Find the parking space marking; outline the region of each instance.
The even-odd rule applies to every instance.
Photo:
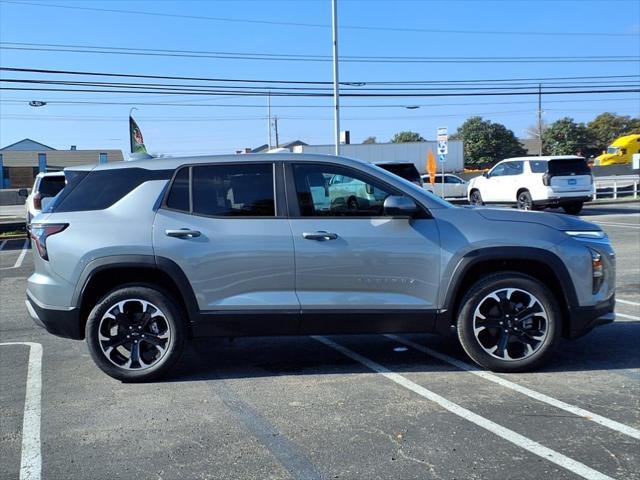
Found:
[[[593,223],[598,223],[596,224],[600,225],[625,228],[636,229],[640,229],[640,225],[634,224],[633,224],[611,223],[592,220]]]
[[[535,391],[503,378],[490,372],[478,368],[474,366],[411,341],[394,335],[384,335],[388,338],[427,354],[437,359],[485,379],[520,393],[534,399],[586,419],[594,422],[628,436],[640,440],[640,430],[634,428],[575,406],[541,393]]]
[[[310,337],[339,352],[399,385],[437,404],[446,410],[478,426],[531,453],[549,461],[586,479],[593,480],[613,480],[612,478],[573,459],[553,450],[518,433],[481,416],[415,383],[403,376],[390,370],[383,366],[325,337],[319,336]]]
[[[624,304],[635,306],[640,306],[640,303],[638,302],[637,302],[616,298],[616,302],[618,302]]]
[[[2,250],[7,242],[7,240],[3,240],[5,241],[0,242],[0,251]]]
[[[15,269],[20,267],[28,250],[29,250],[28,245],[29,247],[29,241],[30,240],[26,239],[21,250],[20,254],[17,259],[15,263],[12,267],[5,267],[0,269],[1,270]]]
[[[8,346],[17,345],[29,347],[29,354],[23,420],[20,475],[20,480],[40,480],[42,467],[40,434],[41,430],[41,392],[42,382],[41,378],[42,362],[42,344],[31,342],[3,342],[0,346]]]
[[[624,322],[635,321],[640,321],[640,317],[625,314],[617,312],[615,312],[616,317],[616,321]],[[619,316],[622,319],[618,319]]]

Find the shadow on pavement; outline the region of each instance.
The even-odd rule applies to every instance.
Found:
[[[282,375],[340,375],[370,373],[367,368],[309,337],[239,338],[231,342],[225,338],[212,338],[196,339],[190,343],[180,363],[165,381],[172,382],[243,378],[255,378]],[[640,322],[622,322],[598,328],[582,338],[572,341],[562,341],[556,354],[537,373],[620,370],[640,368]],[[358,336],[329,336],[333,340],[398,373],[442,373],[459,371],[456,367],[410,348],[400,354],[395,352],[393,348],[403,345],[379,335],[362,335]],[[432,335],[402,335],[407,339],[470,364],[472,363],[455,340]]]

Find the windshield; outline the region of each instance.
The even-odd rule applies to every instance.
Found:
[[[619,152],[620,148],[620,147],[609,146],[607,150],[607,153],[610,154],[616,154]]]

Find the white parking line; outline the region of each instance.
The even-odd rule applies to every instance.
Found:
[[[640,303],[638,302],[637,302],[616,298],[616,302],[618,302],[624,304],[636,306],[640,306]]]
[[[627,228],[636,229],[640,229],[640,225],[634,224],[611,223],[605,222],[593,221],[591,222],[596,223],[599,225],[609,226]]]
[[[474,366],[411,341],[394,335],[385,335],[386,337],[415,349],[456,367],[469,372],[482,378],[518,392],[541,402],[545,403],[601,425],[636,439],[640,439],[640,430],[634,428],[556,399],[505,379],[488,371],[481,370]]]
[[[16,261],[12,267],[5,267],[0,269],[1,270],[5,270],[18,268],[21,266],[25,256],[28,250],[29,240],[27,239],[24,243],[20,253]]]
[[[40,438],[41,428],[41,391],[42,347],[40,343],[26,342],[0,342],[0,346],[21,345],[30,347],[29,355],[23,418],[20,480],[40,480],[42,467],[41,454],[41,442]]]
[[[613,480],[612,478],[573,459],[553,450],[462,407],[392,371],[381,365],[349,349],[324,337],[313,336],[314,339],[324,344],[387,378],[397,384],[435,403],[446,410],[502,438],[507,441],[582,477],[591,480]]]
[[[7,242],[7,240],[3,240],[5,241],[0,242],[0,250],[2,250]]]
[[[616,317],[616,321],[622,322],[631,321],[640,321],[640,317],[625,314],[617,312],[615,312]],[[617,318],[620,317],[620,319]]]

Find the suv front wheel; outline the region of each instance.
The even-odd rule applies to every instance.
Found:
[[[96,304],[89,315],[86,327],[86,337],[90,353],[97,366],[112,377],[125,382],[138,382],[154,380],[164,375],[179,359],[183,351],[186,337],[186,328],[175,303],[165,294],[153,288],[138,286],[123,286],[109,293]]]
[[[458,337],[465,351],[477,364],[494,371],[511,372],[531,370],[544,362],[554,350],[561,336],[561,319],[558,305],[553,295],[542,283],[531,277],[515,272],[505,272],[481,278],[463,299],[458,318]]]

